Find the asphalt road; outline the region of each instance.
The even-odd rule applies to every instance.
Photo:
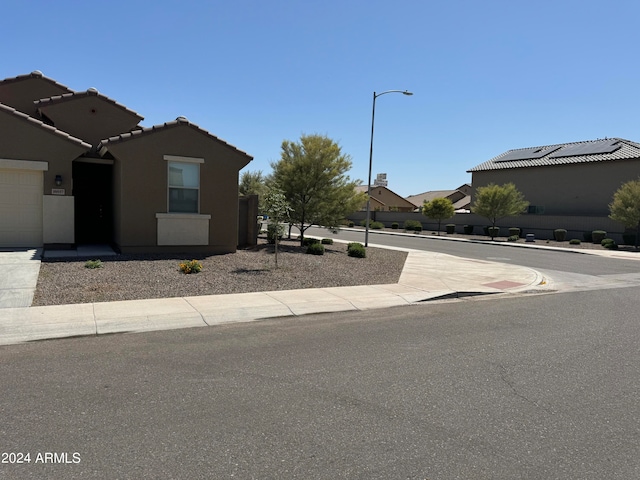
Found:
[[[637,310],[638,287],[593,292],[445,302],[364,312],[319,315],[188,330],[70,339],[0,347],[0,451],[30,453],[32,463],[14,464],[0,463],[0,479],[50,478],[309,479],[640,479],[640,339]],[[70,463],[35,463],[48,452]]]
[[[545,250],[515,247],[508,244],[496,245],[482,243],[460,242],[415,235],[396,235],[382,234],[370,230],[369,243],[398,247],[427,250],[461,257],[486,260],[491,260],[503,263],[512,263],[540,270],[555,271],[597,276],[640,273],[640,261],[632,261],[564,251],[560,250]],[[326,229],[318,227],[311,227],[307,232],[314,235],[338,238],[349,241],[364,242],[364,231],[341,230],[335,235]]]

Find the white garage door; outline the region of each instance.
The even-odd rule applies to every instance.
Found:
[[[4,169],[0,169],[0,247],[28,247],[41,246],[43,238],[42,233],[43,223],[42,219],[43,201],[43,171]]]

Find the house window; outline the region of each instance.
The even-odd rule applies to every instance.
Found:
[[[532,214],[544,214],[545,208],[544,210],[544,206],[534,205],[529,205],[527,211],[527,213]]]
[[[168,213],[199,213],[200,164],[195,162],[182,162],[168,161]]]

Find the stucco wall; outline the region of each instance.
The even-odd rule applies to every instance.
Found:
[[[521,168],[475,172],[471,173],[473,186],[472,201],[474,201],[477,188],[491,183],[502,184],[511,182],[515,184],[517,189],[522,192],[525,198],[531,205],[542,206],[546,215],[581,215],[604,216],[609,215],[609,208],[614,192],[625,182],[639,178],[640,174],[640,159],[562,165],[549,167]]]
[[[238,232],[238,170],[247,163],[246,156],[214,140],[210,137],[188,126],[184,125],[155,132],[136,139],[108,145],[116,160],[114,187],[117,193],[116,202],[121,204],[120,213],[116,217],[117,242],[122,251],[151,251],[157,244],[157,213],[168,213],[168,161],[164,159],[165,155],[201,158],[205,160],[200,166],[200,214],[210,215],[209,230],[209,245],[199,250],[219,253],[236,251]]]

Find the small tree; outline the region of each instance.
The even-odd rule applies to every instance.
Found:
[[[444,198],[435,198],[430,201],[424,201],[422,210],[422,214],[429,218],[438,220],[438,229],[437,233],[439,236],[440,232],[441,220],[450,218],[454,216],[455,212],[453,204],[450,199]]]
[[[264,210],[264,197],[267,192],[269,179],[268,177],[263,175],[262,171],[258,170],[259,171],[246,171],[241,174],[239,185],[239,195],[258,195],[258,201],[260,213]]]
[[[274,188],[268,190],[264,197],[264,205],[265,211],[270,218],[270,220],[275,226],[275,266],[278,267],[278,259],[279,229],[280,224],[288,219],[291,208],[288,203],[284,194],[280,191]]]
[[[330,228],[337,228],[341,220],[351,213],[357,211],[366,199],[366,194],[357,192],[355,187],[358,183],[351,180],[347,173],[352,164],[349,156],[343,153],[340,146],[328,137],[317,135],[302,135],[299,142],[283,141],[282,146],[281,159],[277,162],[272,163],[273,173],[272,178],[276,185],[284,194],[291,208],[290,220],[293,225],[297,226],[301,234],[300,240],[302,245],[305,231],[314,223]]]
[[[509,183],[502,185],[497,185],[492,183],[484,187],[479,187],[476,192],[476,198],[472,207],[472,212],[481,216],[489,219],[493,228],[489,229],[492,240],[494,238],[496,230],[495,229],[497,220],[509,216],[516,216],[522,214],[529,204],[524,198],[521,192],[518,191],[513,183]]]
[[[622,185],[615,193],[613,198],[613,202],[609,205],[610,213],[609,217],[624,224],[627,227],[636,228],[635,244],[635,248],[638,248],[640,236],[640,179],[636,180],[630,181]]]

